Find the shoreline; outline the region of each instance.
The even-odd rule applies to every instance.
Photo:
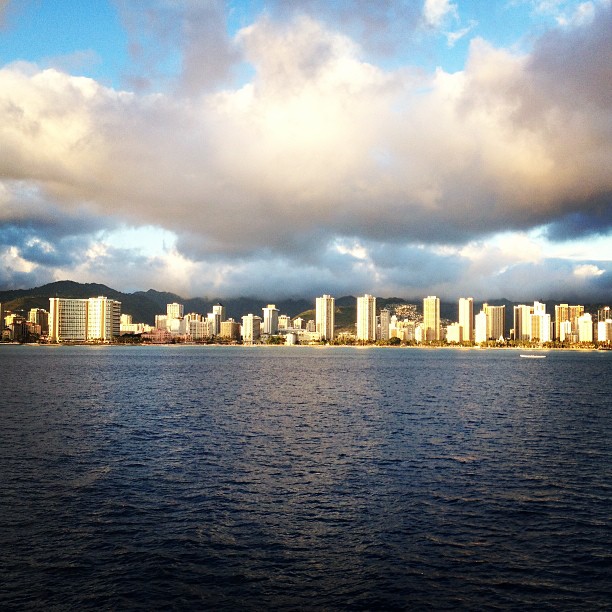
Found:
[[[340,345],[328,344],[299,344],[295,345],[275,344],[236,344],[214,343],[100,343],[77,342],[57,343],[35,343],[1,342],[0,347],[8,346],[45,347],[55,348],[66,347],[87,347],[94,348],[117,347],[200,347],[223,348],[271,349],[286,348],[296,348],[335,349],[348,348],[360,350],[366,349],[433,350],[474,351],[502,351],[543,352],[558,351],[565,352],[569,351],[592,352],[612,352],[612,348],[595,346],[589,347],[572,346],[564,347],[531,347],[509,346],[455,346],[403,345],[397,346],[368,344],[364,345],[354,344],[344,344]]]

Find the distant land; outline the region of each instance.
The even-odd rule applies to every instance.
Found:
[[[49,297],[82,298],[104,296],[120,301],[122,305],[122,313],[132,314],[134,322],[154,323],[156,314],[165,314],[167,303],[177,302],[183,304],[185,313],[194,312],[205,314],[211,312],[213,304],[222,303],[226,308],[227,316],[239,321],[243,315],[251,313],[261,315],[261,309],[268,304],[275,304],[282,314],[286,314],[292,317],[302,316],[306,319],[314,317],[315,298],[276,299],[272,297],[209,298],[205,297],[188,298],[169,292],[158,291],[153,289],[131,293],[125,293],[102,284],[92,283],[82,283],[66,280],[54,282],[33,288],[0,291],[0,301],[5,309],[13,312],[38,308],[49,310]],[[336,326],[342,328],[354,324],[356,317],[356,296],[351,296],[336,297]],[[474,313],[479,312],[481,304],[486,302],[492,305],[506,305],[506,329],[513,328],[513,306],[522,303],[532,303],[538,296],[519,302],[514,302],[504,299],[474,301]],[[395,297],[382,298],[377,296],[377,310],[389,304],[416,304],[419,312],[422,312],[423,297],[410,299]],[[440,311],[441,319],[456,321],[458,316],[457,301],[441,301]],[[545,301],[547,312],[554,315],[554,306],[567,300]],[[583,303],[586,312],[596,312],[598,308],[608,304],[599,303],[593,304]]]

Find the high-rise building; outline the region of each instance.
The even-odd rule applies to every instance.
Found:
[[[167,319],[178,319],[183,317],[184,309],[183,304],[176,303],[167,304]]]
[[[278,323],[279,311],[274,304],[268,304],[267,307],[263,308],[263,333],[269,335],[274,335],[278,333]]]
[[[49,314],[46,310],[37,308],[33,308],[29,310],[28,321],[36,325],[40,325],[40,334],[47,334],[49,330]]]
[[[463,331],[464,327],[458,323],[453,323],[447,327],[446,336],[446,343],[454,343],[461,344],[463,341]]]
[[[577,322],[578,342],[593,342],[593,323],[592,316],[590,313],[586,313],[577,318]]]
[[[87,340],[87,317],[88,299],[50,298],[49,335],[49,339],[56,342],[67,341],[69,342],[74,341],[78,342]]]
[[[608,343],[612,341],[612,317],[607,319],[598,321],[597,326],[597,340],[600,342],[608,342]]]
[[[441,333],[440,320],[440,301],[438,297],[434,296],[429,296],[423,299],[423,319],[424,337],[425,341],[436,341],[440,340]]]
[[[514,306],[513,311],[514,319],[513,317],[514,331],[514,339],[520,341],[528,341],[531,337],[531,316],[533,313],[533,307],[529,305],[520,305]]]
[[[530,341],[548,342],[551,341],[551,322],[549,314],[539,312],[530,315]]]
[[[368,293],[363,296],[357,298],[357,340],[364,341],[374,341],[376,338],[376,298]]]
[[[227,319],[226,307],[220,303],[218,303],[212,306],[212,312],[220,317],[220,322],[226,321]]]
[[[531,341],[548,342],[552,340],[551,325],[551,319],[549,314],[546,314],[546,304],[535,301],[533,306],[532,313],[529,317],[530,328],[529,339]]]
[[[390,310],[385,308],[380,311],[380,331],[379,336],[381,340],[388,340],[390,336],[390,329],[391,315]]]
[[[555,306],[555,319],[554,323],[555,331],[555,339],[560,339],[560,324],[569,320],[572,325],[572,332],[577,335],[578,331],[578,318],[584,314],[584,305],[575,305],[561,304]]]
[[[207,319],[210,324],[213,336],[217,336],[220,335],[222,316],[220,310],[215,312],[213,306],[213,312],[207,314]]]
[[[94,340],[107,342],[120,335],[121,302],[102,296],[85,299],[50,298],[49,329],[49,340],[60,342],[65,341],[85,341]]]
[[[612,312],[609,306],[604,306],[603,308],[599,309],[598,308],[597,317],[597,322],[604,322],[610,319],[612,319]]]
[[[315,317],[316,325],[316,330],[320,335],[321,340],[325,340],[329,341],[334,339],[335,317],[335,299],[329,295],[326,294],[321,297],[316,298],[316,313]]]
[[[252,314],[249,314],[242,317],[242,332],[243,342],[246,344],[251,344],[259,340],[261,335],[261,318]]]
[[[461,342],[468,342],[473,340],[474,334],[474,323],[473,302],[473,298],[469,297],[467,298],[459,298],[458,318],[458,322],[462,330],[462,338]]]
[[[225,320],[227,321],[222,321],[221,326],[221,337],[228,338],[234,340],[238,340],[240,337],[240,324],[232,319]]]
[[[479,344],[488,341],[487,327],[488,329],[487,321],[488,317],[485,311],[481,309],[481,312],[475,316],[475,335],[474,337],[475,343]]]
[[[107,342],[120,335],[121,302],[107,298],[103,296],[93,297],[88,299],[87,320],[87,340],[98,340]]]
[[[568,341],[569,342],[573,342],[577,337],[573,331],[571,321],[567,320],[560,323],[559,328],[559,335],[557,339],[562,342]]]
[[[482,305],[487,318],[487,340],[497,340],[505,337],[505,305],[497,306],[489,305],[486,303]]]

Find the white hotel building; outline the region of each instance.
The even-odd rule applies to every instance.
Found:
[[[315,316],[316,322],[316,332],[320,334],[320,340],[333,340],[334,336],[335,318],[335,299],[329,295],[326,294],[321,297],[316,298],[316,312]]]
[[[49,340],[54,342],[95,341],[110,342],[116,336],[120,336],[121,302],[102,296],[85,299],[50,298],[49,329]]]

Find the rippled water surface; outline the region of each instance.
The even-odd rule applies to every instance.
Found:
[[[520,359],[517,351],[487,351],[269,347],[61,347],[1,346],[0,355],[0,609],[143,609],[421,609],[425,608],[514,609],[602,609],[612,607],[612,353],[550,351],[545,359]]]

